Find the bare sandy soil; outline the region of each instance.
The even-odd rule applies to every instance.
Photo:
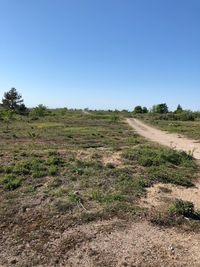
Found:
[[[78,226],[71,227],[63,232],[62,234],[55,232],[55,236],[52,235],[50,241],[44,244],[43,252],[35,252],[34,248],[34,244],[24,244],[22,248],[11,247],[2,251],[0,261],[5,263],[1,266],[21,266],[69,267],[121,267],[125,266],[132,267],[162,267],[166,266],[173,267],[200,267],[200,246],[199,242],[200,238],[200,234],[180,231],[172,228],[162,228],[154,226],[143,219],[139,221],[133,222],[113,218],[110,220],[102,220],[98,222],[93,222]],[[44,257],[48,254],[48,259]],[[8,257],[8,250],[10,254]]]
[[[200,238],[200,234],[187,234],[179,232],[174,229],[167,229],[167,230],[153,226],[144,221],[132,223],[131,225],[123,221],[113,221],[101,222],[94,224],[89,224],[76,230],[80,233],[84,232],[86,236],[90,236],[89,241],[83,243],[72,252],[68,259],[68,265],[62,265],[65,266],[71,266],[94,267],[99,266],[110,267],[114,266],[119,267],[123,266],[136,267],[142,267],[175,266],[179,267],[184,266],[200,266],[199,242]],[[108,231],[105,234],[105,225]],[[99,231],[100,229],[104,229],[104,231]]]
[[[184,150],[182,151],[193,153],[194,158],[195,158],[200,161],[200,144],[199,142],[198,144],[196,140],[189,139],[179,134],[170,133],[163,131],[160,130],[145,124],[139,120],[138,119],[128,118],[126,121],[131,127],[135,129],[138,134],[146,138],[147,139],[160,144],[166,146],[179,150]]]
[[[143,202],[143,206],[146,207],[156,207],[164,205],[167,201],[174,200],[172,199],[178,198],[183,200],[192,202],[197,210],[200,210],[200,183],[198,182],[195,187],[187,188],[180,186],[169,184],[164,184],[164,185],[161,183],[155,184],[151,187],[147,189],[147,196],[140,200]]]

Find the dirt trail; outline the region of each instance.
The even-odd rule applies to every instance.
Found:
[[[192,151],[194,156],[199,162],[200,158],[200,143],[196,143],[196,141],[189,139],[178,134],[172,134],[155,128],[145,124],[137,119],[127,119],[127,123],[136,130],[138,134],[152,141],[160,144],[165,146],[172,147],[178,150],[182,150],[187,152]],[[147,194],[146,198],[142,199],[140,203],[144,202],[144,206],[150,207],[154,207],[162,205],[167,200],[178,198],[182,199],[186,201],[190,201],[194,203],[196,209],[200,209],[200,181],[197,182],[195,187],[187,188],[181,186],[166,184],[163,186],[168,189],[170,193],[164,192],[159,189],[162,187],[162,184],[156,184],[151,187],[147,189]]]
[[[200,143],[199,143],[195,140],[190,139],[182,136],[180,134],[170,133],[157,129],[148,125],[147,125],[139,120],[137,119],[130,118],[126,119],[127,123],[133,128],[135,129],[138,134],[154,142],[156,142],[162,145],[166,146],[171,147],[178,150],[182,150],[186,152],[192,152],[194,157],[198,160],[200,160]]]

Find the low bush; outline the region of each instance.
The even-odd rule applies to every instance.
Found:
[[[154,166],[158,166],[162,164],[172,164],[178,166],[183,165],[185,164],[194,166],[194,163],[192,155],[185,153],[187,152],[181,151],[177,151],[173,149],[162,148],[158,147],[140,146],[139,147],[128,149],[123,155],[126,159],[133,160],[137,160],[140,165],[147,167]]]
[[[191,179],[192,174],[185,173],[185,170],[168,168],[164,165],[163,165],[155,167],[155,166],[149,168],[147,173],[148,177],[148,180],[153,182],[153,183],[157,182],[166,183],[170,183],[183,186],[189,187],[194,186],[194,183],[192,181],[192,177]]]
[[[196,221],[197,223],[200,219],[200,213],[194,209],[194,205],[192,202],[181,200],[183,199],[176,199],[169,208],[163,211],[154,211],[150,213],[150,218],[151,222],[161,225],[169,226],[173,226],[185,224],[189,224],[190,228],[191,226],[195,226],[197,225],[192,222]]]
[[[1,182],[3,185],[4,189],[10,190],[8,191],[14,190],[20,186],[21,184],[21,180],[15,176],[11,174],[6,174],[5,177],[4,175],[2,179],[1,177]]]

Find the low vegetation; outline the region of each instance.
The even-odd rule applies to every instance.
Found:
[[[128,111],[89,111],[61,109],[49,110],[44,105],[40,105],[25,114],[21,114],[11,108],[1,108],[0,127],[0,145],[1,149],[0,158],[0,226],[4,233],[3,240],[7,241],[7,247],[15,247],[17,242],[21,244],[25,241],[33,246],[35,250],[44,256],[40,260],[40,264],[47,264],[49,255],[42,245],[55,236],[55,233],[62,233],[71,226],[83,224],[94,220],[115,217],[131,220],[147,217],[148,210],[140,206],[140,198],[145,197],[146,188],[158,182],[171,183],[188,187],[193,186],[198,172],[198,167],[191,155],[154,145],[139,137],[124,121],[125,117],[132,116]],[[170,208],[169,214],[176,211],[180,216],[186,216],[190,205],[176,202],[174,208]],[[6,112],[12,112],[12,116],[7,121],[5,117]],[[152,221],[161,221],[160,214],[156,220],[152,214]],[[149,116],[146,109],[142,107],[143,115]],[[191,218],[195,214],[191,205]],[[117,162],[114,155],[118,155]]]
[[[161,211],[155,210],[151,213],[151,215],[150,219],[152,223],[162,226],[169,226],[167,227],[176,226],[181,226],[185,228],[183,229],[191,229],[195,231],[199,231],[200,230],[200,226],[199,222],[200,218],[200,211],[195,210],[194,205],[193,203],[188,201],[184,201],[181,199],[177,199],[168,207],[170,208]]]
[[[134,116],[145,121],[145,122],[153,125],[160,128],[160,129],[165,130],[171,132],[182,134],[195,139],[200,140],[200,112],[198,111],[185,110],[180,106],[182,105],[178,105],[175,111],[170,111],[165,103],[157,105],[154,105],[147,113],[141,112],[139,112],[139,109],[133,111]]]

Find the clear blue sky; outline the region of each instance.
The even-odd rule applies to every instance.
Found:
[[[42,103],[50,107],[104,108],[131,109],[138,104],[149,107],[156,103],[167,102],[170,108],[174,108],[178,103],[189,109],[200,109],[200,0],[195,0],[0,0],[0,98],[4,92],[12,87],[16,87],[22,94],[27,105],[32,106]]]

